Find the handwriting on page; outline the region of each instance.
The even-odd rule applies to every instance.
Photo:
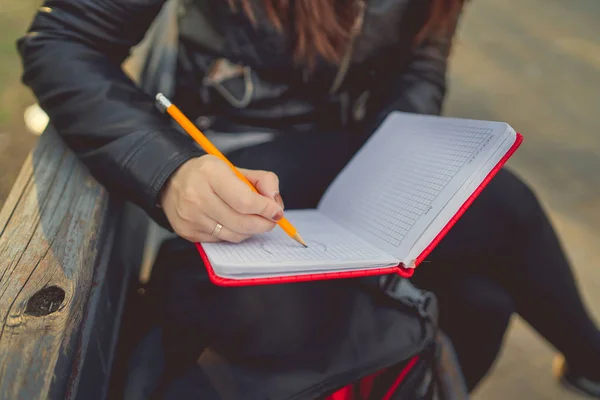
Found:
[[[337,238],[329,237],[326,244],[318,241],[307,241],[308,249],[300,246],[286,237],[263,236],[259,235],[249,239],[239,244],[222,243],[215,247],[215,255],[224,263],[263,262],[267,263],[295,261],[313,261],[317,262],[328,261],[337,261],[362,259],[366,257],[372,257],[377,254],[362,246],[356,247],[348,244]]]
[[[389,259],[390,256],[369,244],[355,235],[314,212],[304,211],[291,211],[286,214],[302,234],[307,241],[308,248],[304,248],[288,237],[281,229],[276,229],[271,232],[255,236],[239,244],[225,243],[207,243],[203,245],[213,262],[217,264],[237,265],[252,264],[276,264],[284,262],[312,262],[316,266],[323,262],[338,261],[349,261],[371,259]]]
[[[376,147],[377,154],[370,154],[351,174],[354,182],[360,182],[361,190],[356,190],[352,193],[343,194],[344,207],[328,207],[327,213],[332,214],[339,220],[351,220],[353,225],[358,226],[391,245],[398,246],[420,218],[431,210],[434,201],[440,193],[465,165],[472,162],[492,138],[492,129],[477,127],[430,123],[426,126],[412,126],[404,128],[410,131],[410,135],[404,135],[400,132],[394,137],[386,137],[386,146]],[[346,182],[344,186],[351,187]]]
[[[259,246],[261,250],[271,255],[276,255],[281,251],[280,246],[273,246],[276,242],[266,241],[260,241]],[[328,245],[317,241],[311,240],[309,241],[305,241],[307,247],[321,254],[328,252]],[[307,255],[306,251],[300,254]],[[299,250],[304,250],[303,248]],[[297,245],[294,246],[297,247]]]
[[[311,240],[307,241],[308,249],[300,246],[288,237],[280,235],[276,237],[272,235],[258,235],[239,244],[221,243],[214,245],[210,245],[212,255],[221,263],[227,264],[232,263],[237,264],[258,262],[263,263],[271,263],[297,261],[313,261],[317,263],[325,261],[331,261],[358,260],[378,256],[377,252],[367,246],[357,246],[356,241],[348,242],[343,238],[330,237],[323,238],[319,241]]]

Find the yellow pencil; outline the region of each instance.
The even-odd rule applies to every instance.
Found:
[[[179,109],[166,98],[163,94],[159,93],[156,97],[157,103],[161,109],[169,114],[207,153],[217,157],[227,163],[237,176],[240,179],[246,183],[254,191],[258,193],[256,189],[248,180],[204,135]],[[292,238],[305,247],[307,246],[295,227],[284,217],[277,224]]]

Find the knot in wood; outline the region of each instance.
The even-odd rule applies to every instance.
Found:
[[[38,317],[51,314],[57,311],[62,304],[65,298],[65,291],[57,286],[50,286],[45,288],[44,288],[37,292],[28,300],[25,312],[26,315]]]

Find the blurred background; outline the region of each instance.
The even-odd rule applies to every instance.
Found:
[[[17,56],[15,42],[18,37],[24,33],[33,15],[34,10],[41,4],[41,0],[0,0],[0,207],[4,202],[26,156],[36,141],[36,136],[26,129],[24,122],[24,112],[27,106],[31,105],[34,101],[33,97],[27,89],[20,84],[21,63]]]
[[[548,210],[573,263],[586,300],[596,318],[600,319],[600,8],[598,0],[475,0],[470,2],[463,17],[451,62],[449,97],[446,106],[445,115],[506,121],[525,136],[525,143],[508,165],[533,187]],[[0,208],[4,202],[25,158],[37,139],[36,130],[45,123],[44,115],[36,112],[32,95],[20,83],[20,64],[15,47],[15,39],[24,33],[31,17],[42,0],[0,0]],[[491,375],[480,387],[473,398],[480,400],[513,399],[584,399],[561,389],[552,376],[553,350],[525,324],[515,316],[502,354]]]
[[[535,189],[542,203],[546,207],[572,261],[586,301],[597,321],[600,316],[600,2],[596,0],[475,0],[470,2],[463,20],[451,65],[451,82],[446,114],[457,116],[507,121],[525,136],[524,144],[509,163],[510,167]],[[492,374],[477,391],[476,399],[584,399],[558,388],[552,376],[553,350],[518,318],[514,318],[504,350]]]

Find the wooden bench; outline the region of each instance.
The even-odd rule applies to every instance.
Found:
[[[127,299],[129,316],[139,311],[139,298],[131,298],[150,278],[151,269],[159,244],[170,234],[152,221],[139,209],[129,204],[117,203],[91,175],[51,127],[42,135],[26,161],[0,213],[0,377],[0,399],[104,399],[122,395],[124,386],[128,385],[128,393],[140,391],[139,384],[126,384],[128,359],[139,337],[123,338],[116,349],[122,323],[123,310]],[[176,40],[176,32],[173,28],[177,13],[177,1],[169,1],[142,41],[124,64],[124,71],[148,93],[154,93],[154,77],[169,71],[162,54],[148,55],[152,44]],[[126,320],[125,325],[134,325],[138,322]],[[122,331],[132,331],[126,326]]]
[[[138,270],[142,260],[148,220],[140,211],[130,205],[114,202],[52,129],[48,129],[41,137],[26,161],[0,213],[0,360],[0,399],[105,399],[120,326],[121,316],[131,275]]]

